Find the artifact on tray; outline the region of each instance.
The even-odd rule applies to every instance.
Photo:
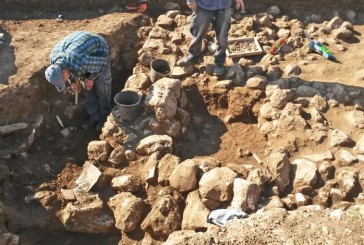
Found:
[[[248,56],[258,55],[263,53],[263,51],[259,43],[255,37],[244,37],[246,38],[229,39],[228,41],[228,45],[227,54],[229,58],[234,58]]]

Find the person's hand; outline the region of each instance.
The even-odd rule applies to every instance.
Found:
[[[91,90],[94,84],[94,81],[86,79],[84,83],[84,88],[87,90]]]
[[[245,7],[243,1],[244,0],[235,0],[236,4],[236,9],[239,9],[240,7],[241,11],[241,12],[245,12]]]
[[[82,91],[81,90],[81,88],[80,83],[78,83],[74,82],[76,83],[71,83],[70,87],[71,87],[73,91],[78,92]]]
[[[196,1],[192,1],[191,3],[187,3],[188,7],[194,12],[195,12],[197,8],[197,4]]]

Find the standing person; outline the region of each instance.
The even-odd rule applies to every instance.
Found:
[[[193,65],[198,63],[201,56],[201,52],[202,42],[208,32],[209,26],[212,23],[216,34],[217,48],[214,55],[215,63],[213,74],[216,75],[222,75],[225,69],[224,65],[226,57],[226,52],[228,36],[228,33],[230,29],[230,24],[231,12],[230,8],[232,0],[187,0],[188,7],[193,11],[191,20],[190,31],[192,36],[188,55],[177,62],[177,65],[182,66],[187,66],[193,64]],[[243,0],[235,0],[237,8],[245,9]]]
[[[51,53],[50,58],[51,65],[46,69],[45,74],[46,79],[57,88],[58,92],[63,92],[66,88],[66,82],[71,83],[71,88],[75,91],[79,92],[81,88],[79,84],[74,82],[78,79],[82,81],[86,96],[85,109],[88,118],[81,126],[84,130],[96,126],[96,130],[100,130],[105,122],[107,117],[111,110],[110,100],[111,94],[111,79],[112,81],[107,41],[101,36],[89,32],[77,31],[70,34],[56,44]]]

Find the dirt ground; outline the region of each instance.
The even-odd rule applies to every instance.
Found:
[[[59,132],[61,128],[56,119],[56,115],[62,116],[64,125],[78,127],[85,117],[82,111],[82,104],[75,109],[75,117],[69,119],[62,114],[66,107],[73,105],[74,96],[59,94],[44,78],[44,70],[48,64],[50,52],[55,43],[71,31],[84,30],[103,34],[110,43],[114,53],[112,57],[113,77],[113,95],[122,88],[126,79],[132,72],[133,66],[137,61],[137,51],[142,46],[136,35],[138,28],[149,24],[150,18],[156,20],[155,13],[137,14],[124,13],[115,8],[109,11],[99,11],[80,13],[65,13],[62,21],[53,13],[42,13],[6,12],[0,22],[0,33],[4,33],[5,41],[0,47],[0,119],[1,125],[29,120],[39,114],[44,116],[43,125],[36,135],[36,140],[28,152],[8,158],[0,158],[0,163],[7,165],[10,171],[9,177],[0,186],[1,201],[8,210],[7,230],[20,236],[20,244],[28,245],[39,244],[69,245],[90,244],[117,245],[121,239],[120,232],[116,231],[110,235],[90,235],[68,232],[62,229],[62,225],[57,219],[51,209],[47,210],[37,201],[25,201],[34,190],[44,188],[56,190],[74,187],[74,181],[79,175],[83,164],[87,157],[87,143],[100,137],[97,132],[76,130],[72,139],[63,138]],[[364,244],[364,238],[362,234],[363,220],[350,216],[344,216],[340,219],[333,219],[323,212],[313,215],[308,212],[296,213],[295,219],[267,220],[260,218],[250,224],[246,224],[235,222],[223,229],[212,229],[211,234],[205,234],[184,244]],[[192,142],[181,139],[176,148],[176,153],[182,160],[197,156],[212,156],[226,163],[243,164],[249,163],[255,164],[254,157],[240,158],[236,152],[237,148],[247,149],[261,157],[268,146],[266,140],[260,133],[255,121],[248,116],[242,121],[226,124],[219,119],[224,112],[214,103],[215,99],[212,94],[210,98],[195,96],[195,115],[202,115],[210,126],[209,130],[195,129],[196,141]],[[336,63],[320,58],[303,66],[300,78],[306,81],[329,83],[337,83],[353,88],[358,87],[363,88],[363,82],[355,79],[356,72],[364,68],[363,52],[364,48],[364,25],[357,23],[354,27],[354,37],[344,44],[346,51],[341,51],[331,44],[329,48],[341,63]],[[0,137],[0,148],[5,149],[16,148],[19,141],[27,135]],[[334,109],[327,115],[328,119],[338,125],[345,127],[345,121],[339,115],[348,108],[340,107]],[[125,236],[121,244],[136,244],[144,235],[140,232]],[[308,153],[321,146],[305,142],[300,145],[301,151],[296,155]],[[291,56],[280,62],[282,68],[289,64],[298,64],[302,61],[300,57]],[[284,234],[287,240],[276,241],[279,235],[269,236],[273,229]],[[362,134],[362,129],[352,133],[354,139],[358,139]],[[110,190],[103,192],[105,200],[114,193]],[[252,58],[259,62],[261,56]],[[239,236],[247,238],[244,243]],[[126,63],[127,57],[132,58]],[[229,60],[228,65],[234,64]],[[126,53],[131,56],[122,56]]]

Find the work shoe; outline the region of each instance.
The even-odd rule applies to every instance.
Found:
[[[98,121],[90,118],[84,122],[81,126],[82,129],[85,130],[89,129],[95,126],[97,122]]]
[[[185,57],[177,61],[177,66],[184,67],[197,64],[199,62],[195,59],[190,57]]]
[[[225,68],[223,64],[215,64],[214,70],[213,71],[213,75],[214,75],[218,76],[223,74],[225,70]]]

